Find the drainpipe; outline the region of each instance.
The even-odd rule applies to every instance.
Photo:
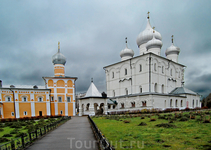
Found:
[[[149,60],[149,91],[151,94],[151,55],[150,53]]]
[[[14,115],[16,119],[16,115],[15,102],[15,95],[13,90],[11,89],[8,90],[12,91],[13,95],[14,107]]]

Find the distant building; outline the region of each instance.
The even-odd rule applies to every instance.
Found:
[[[173,35],[172,38],[172,45],[165,50],[166,57],[161,56],[162,39],[161,34],[152,28],[150,24],[149,16],[148,15],[146,29],[139,34],[136,41],[141,55],[134,57],[134,51],[128,48],[126,38],[126,48],[120,52],[121,61],[104,67],[106,75],[107,93],[109,98],[117,102],[117,106],[110,107],[108,102],[103,105],[108,108],[105,112],[113,111],[136,110],[156,108],[162,109],[169,108],[176,108],[183,109],[187,107],[193,108],[197,107],[201,107],[200,100],[200,95],[184,87],[184,71],[185,65],[178,63],[178,57],[181,49],[175,46],[173,40]],[[80,104],[83,105],[83,100]],[[83,110],[82,106],[79,107]]]
[[[54,65],[54,77],[43,77],[46,86],[3,86],[1,81],[0,88],[0,106],[1,118],[19,118],[23,117],[46,116],[54,115],[71,116],[75,116],[75,81],[78,79],[75,77],[71,77],[65,76],[65,66],[66,60],[65,56],[60,53],[60,42],[58,45],[58,52],[53,56],[52,61]]]

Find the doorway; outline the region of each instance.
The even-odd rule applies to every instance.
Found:
[[[42,111],[39,111],[39,116],[42,116]]]

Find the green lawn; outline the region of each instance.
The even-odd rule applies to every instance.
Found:
[[[158,119],[157,115],[150,117],[156,119],[156,121],[150,121],[151,118],[145,117],[145,119],[141,119],[140,115],[136,117],[117,117],[112,119],[111,117],[94,117],[92,118],[98,127],[113,146],[116,150],[127,149],[139,149],[154,150],[173,149],[177,150],[181,149],[190,149],[188,150],[201,149],[205,150],[207,149],[211,149],[211,123],[203,123],[197,120],[201,118],[199,115],[196,115],[196,119],[190,119],[187,121],[179,121],[179,118],[171,124],[176,126],[176,128],[170,128],[158,127],[155,125],[163,123],[168,123],[168,119]],[[144,126],[138,126],[142,122],[144,122],[148,125]],[[130,123],[124,123],[124,119],[130,121]],[[174,118],[174,116],[171,117]]]

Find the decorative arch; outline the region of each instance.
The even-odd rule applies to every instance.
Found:
[[[67,87],[73,87],[73,83],[72,80],[68,80],[67,85]]]
[[[49,87],[53,87],[54,85],[53,80],[49,80],[48,83],[48,85]]]
[[[65,82],[62,80],[58,80],[57,83],[57,87],[65,87]]]

